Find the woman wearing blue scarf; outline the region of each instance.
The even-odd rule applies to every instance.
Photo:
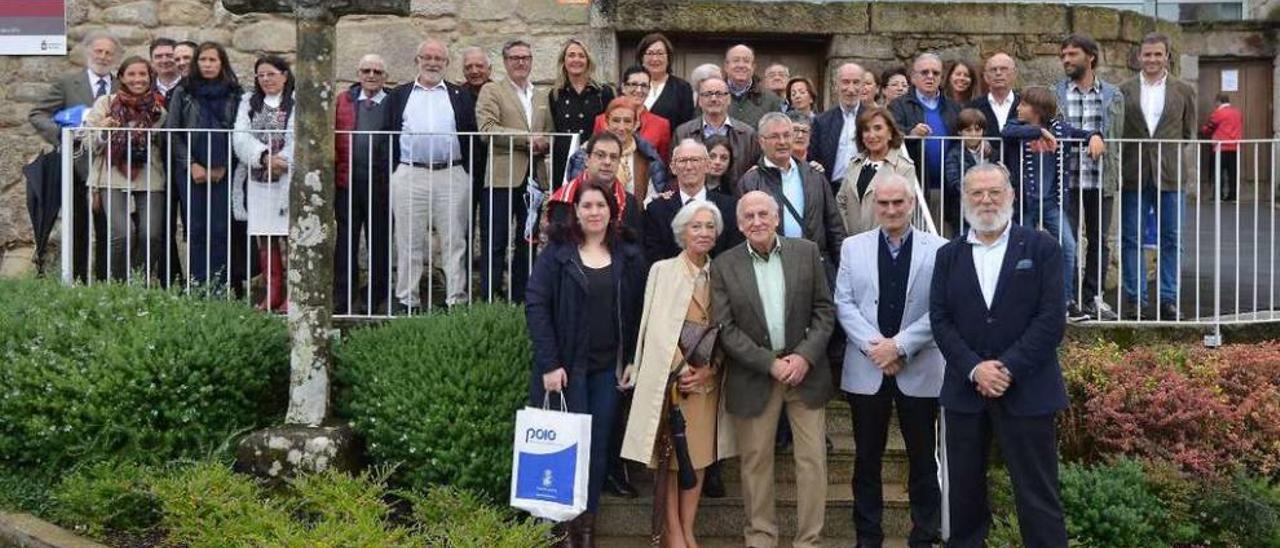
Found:
[[[202,130],[171,133],[163,145],[171,150],[170,184],[181,200],[180,216],[184,221],[187,245],[182,249],[194,285],[203,285],[214,291],[226,289],[229,274],[238,295],[243,290],[236,282],[244,279],[244,264],[248,255],[245,223],[231,220],[229,176],[234,168],[230,132],[233,125],[242,90],[223,45],[207,41],[198,47],[188,75],[171,96],[166,127],[175,129]]]

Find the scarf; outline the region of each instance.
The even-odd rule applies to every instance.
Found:
[[[110,162],[130,180],[134,180],[145,169],[149,155],[149,138],[147,129],[154,128],[159,122],[164,110],[164,96],[155,91],[149,90],[140,95],[134,95],[122,90],[114,95],[108,106],[108,116],[117,122],[120,129],[109,132]]]
[[[224,106],[226,102],[231,99],[232,87],[224,82],[204,82],[193,86],[192,93],[199,108],[198,123],[200,128],[215,129],[230,129],[234,120],[226,120]],[[194,163],[201,163],[207,170],[227,166],[230,154],[229,135],[224,133],[198,132],[192,142],[191,156]]]
[[[588,175],[585,170],[568,183],[556,190],[548,201],[568,204],[571,208],[576,196],[577,192],[580,187],[586,184]],[[624,187],[616,178],[613,185],[614,196],[619,209],[618,219],[623,219],[626,213],[626,197],[627,193]]]
[[[616,179],[623,182],[627,192],[634,192],[635,184],[633,173],[634,171],[634,157],[637,147],[635,138],[633,135],[622,147],[620,160],[618,164],[616,175]]]

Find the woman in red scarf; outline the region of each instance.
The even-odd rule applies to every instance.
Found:
[[[118,91],[98,98],[84,120],[89,129],[88,152],[90,156],[90,169],[87,185],[92,190],[92,215],[106,215],[109,238],[107,274],[109,278],[117,280],[158,277],[164,275],[152,267],[168,249],[164,241],[165,228],[168,224],[166,210],[164,158],[156,144],[160,141],[151,130],[162,126],[166,115],[163,95],[155,90],[156,72],[147,60],[137,55],[124,60],[117,73]],[[134,272],[125,258],[131,255],[148,266],[138,266]],[[135,231],[143,241],[137,241],[131,237]]]

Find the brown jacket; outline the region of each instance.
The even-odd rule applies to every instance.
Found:
[[[1196,138],[1197,122],[1197,102],[1195,89],[1171,75],[1167,76],[1163,112],[1153,134],[1148,131],[1141,104],[1141,74],[1119,86],[1125,98],[1123,132],[1122,137],[1126,139],[1184,140]],[[1122,190],[1138,190],[1141,180],[1155,181],[1158,173],[1160,190],[1169,191],[1179,190],[1194,191],[1196,187],[1186,167],[1194,154],[1193,145],[1172,143],[1138,143],[1124,142],[1122,148]],[[1180,156],[1183,163],[1179,165]]]
[[[481,90],[476,102],[476,119],[479,131],[489,133],[510,133],[514,134],[547,133],[554,131],[549,111],[547,91],[534,88],[532,104],[533,108],[532,125],[528,123],[522,104],[512,83],[506,79],[486,84]],[[485,182],[485,187],[500,188],[520,188],[528,178],[530,167],[534,169],[534,177],[541,187],[547,188],[549,182],[545,153],[530,157],[528,138],[520,138],[493,136],[489,138],[492,148],[489,176]]]

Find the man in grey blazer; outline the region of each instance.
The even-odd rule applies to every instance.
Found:
[[[939,410],[938,398],[943,380],[944,360],[933,339],[929,311],[931,281],[935,254],[947,241],[934,234],[912,229],[911,223],[917,202],[914,183],[896,174],[876,185],[872,195],[878,227],[845,239],[835,293],[837,317],[848,338],[843,365],[841,384],[851,407],[857,452],[853,472],[854,518],[859,547],[878,548],[883,544],[881,463],[893,409],[896,405],[909,460],[909,493],[913,526],[909,539],[910,546],[929,546],[940,540],[941,495],[937,475],[935,427]]]
[[[780,205],[768,193],[757,191],[744,194],[737,205],[737,222],[747,241],[720,254],[712,264],[712,310],[715,323],[721,326],[720,343],[726,354],[725,404],[737,436],[744,504],[747,514],[744,545],[759,548],[773,548],[778,542],[774,484],[774,446],[777,423],[784,405],[794,434],[798,525],[793,547],[819,547],[824,520],[827,485],[825,444],[825,406],[833,391],[826,350],[834,322],[834,307],[816,243],[777,235]]]
[[[91,107],[95,100],[114,91],[118,84],[115,80],[114,70],[121,59],[122,46],[114,36],[100,31],[88,33],[80,44],[85,57],[86,68],[73,70],[56,79],[48,96],[37,104],[29,113],[28,120],[45,141],[57,147],[61,142],[61,129],[53,118],[59,111],[76,106]],[[89,224],[87,179],[88,159],[86,154],[75,158],[72,190],[74,194],[72,217],[74,230],[72,236],[72,268],[75,279],[81,282],[87,281],[88,263]],[[106,238],[99,237],[95,245],[95,278],[104,280],[106,261]],[[95,234],[106,234],[105,215],[96,215],[93,221]]]
[[[1125,100],[1123,134],[1126,139],[1149,139],[1157,142],[1126,143],[1121,161],[1121,265],[1124,299],[1119,313],[1127,319],[1176,320],[1179,314],[1177,307],[1180,265],[1180,237],[1186,192],[1197,188],[1182,164],[1192,154],[1184,143],[1158,142],[1158,140],[1195,140],[1198,121],[1196,91],[1192,86],[1172,76],[1168,70],[1171,49],[1169,37],[1153,32],[1144,37],[1139,50],[1141,74],[1119,86]],[[1141,228],[1144,212],[1155,208],[1159,222],[1159,270],[1157,281],[1158,304],[1150,298],[1141,253]]]

